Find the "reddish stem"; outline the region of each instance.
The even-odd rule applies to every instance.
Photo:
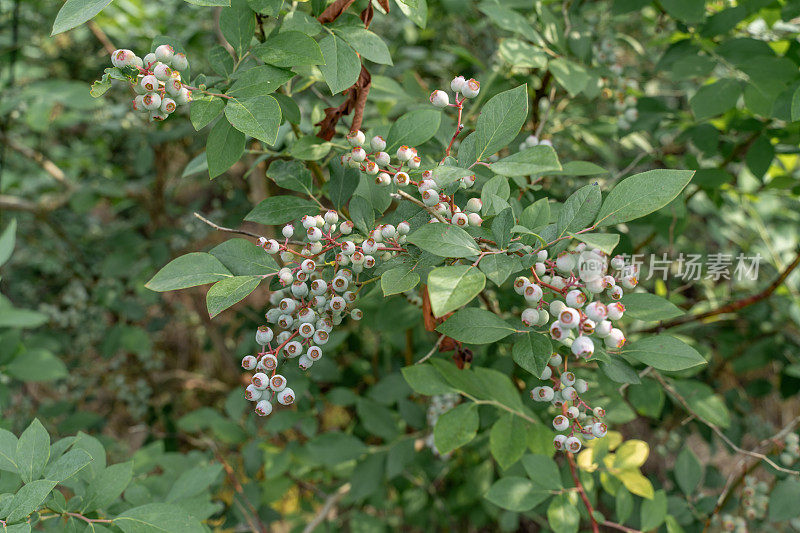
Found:
[[[593,533],[599,533],[599,526],[593,515],[593,508],[587,496],[584,488],[579,478],[572,453],[568,452],[566,453],[569,464],[572,477],[582,500],[587,510],[591,523]]]

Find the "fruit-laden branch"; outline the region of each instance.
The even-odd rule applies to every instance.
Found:
[[[692,322],[696,322],[710,317],[737,311],[761,301],[771,296],[779,286],[783,284],[787,278],[800,264],[800,251],[798,251],[796,257],[768,287],[758,293],[703,313],[681,317],[641,331],[641,333],[649,333],[658,332]]]

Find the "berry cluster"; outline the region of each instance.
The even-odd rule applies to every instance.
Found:
[[[625,265],[623,257],[617,256],[608,261],[607,255],[599,249],[588,249],[582,242],[572,250],[563,251],[553,260],[548,258],[548,252],[543,250],[536,252],[536,261],[532,269],[533,281],[526,277],[518,277],[514,283],[514,290],[525,299],[528,306],[521,314],[521,320],[527,327],[547,327],[551,338],[568,348],[576,358],[590,358],[595,352],[595,338],[601,340],[607,349],[618,350],[626,343],[624,333],[612,323],[622,318],[625,308],[618,300],[623,296],[623,288],[634,288],[637,283],[637,268]],[[558,434],[554,441],[557,449],[575,453],[581,449],[581,441],[605,436],[608,427],[602,422],[604,410],[598,407],[592,408],[580,396],[588,391],[587,383],[568,371],[568,359],[555,353],[539,379],[552,381],[552,386],[535,387],[531,392],[531,399],[551,403],[561,411],[553,420],[553,427],[559,431],[569,431],[569,436]],[[600,300],[601,295],[611,300],[606,304]],[[609,263],[615,274],[609,274]]]
[[[553,146],[552,141],[548,139],[540,139],[535,135],[531,133],[519,146],[519,152],[529,148],[540,145]]]
[[[618,55],[613,41],[605,39],[600,44],[595,51],[594,56],[598,63],[607,67],[613,77],[602,79],[606,87],[604,91],[606,97],[613,98],[614,108],[618,115],[617,125],[620,130],[629,130],[632,123],[638,119],[637,98],[629,91],[637,91],[639,87],[638,81],[632,78],[628,78],[623,75],[624,71],[622,60]]]
[[[122,69],[132,68],[138,72],[132,86],[136,94],[132,106],[134,110],[148,114],[151,121],[160,121],[165,119],[176,110],[178,106],[187,104],[192,100],[191,91],[182,81],[180,72],[188,69],[188,61],[184,54],[175,52],[171,45],[164,44],[157,47],[154,52],[148,54],[142,59],[130,50],[120,49],[113,52],[111,58],[113,66]]]
[[[290,405],[295,399],[294,391],[287,386],[287,379],[277,371],[282,360],[297,358],[300,369],[307,370],[323,356],[323,347],[328,341],[333,327],[341,324],[346,315],[357,321],[362,318],[362,311],[354,306],[361,286],[360,274],[375,267],[380,261],[390,259],[397,253],[406,250],[402,246],[410,229],[409,223],[379,225],[366,235],[353,235],[354,225],[350,220],[339,223],[339,213],[330,209],[322,215],[305,215],[300,221],[304,230],[301,240],[292,240],[295,236],[295,225],[288,224],[282,228],[282,241],[261,237],[258,243],[267,253],[277,255],[283,265],[276,275],[281,288],[270,294],[270,306],[265,315],[269,325],[261,325],[256,332],[256,342],[261,348],[257,354],[244,356],[241,367],[249,371],[255,370],[245,391],[246,398],[256,403],[255,413],[265,416],[271,413],[273,399],[284,405]]]
[[[780,460],[784,465],[789,466],[800,460],[800,436],[796,433],[788,433],[785,438],[783,444],[783,450],[780,456]]]

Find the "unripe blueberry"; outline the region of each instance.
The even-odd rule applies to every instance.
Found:
[[[182,71],[188,68],[188,60],[185,54],[179,52],[174,54],[171,63],[174,70]]]
[[[575,383],[576,379],[575,373],[571,372],[564,372],[561,376],[560,380],[563,385],[567,386],[571,386]]]
[[[172,71],[167,64],[161,63],[157,63],[153,68],[153,75],[160,81],[166,82],[166,81],[170,80]]]
[[[363,312],[359,309],[356,308],[351,311],[351,317],[353,320],[360,321],[363,317]]]
[[[297,301],[292,298],[286,297],[279,302],[278,307],[284,314],[293,314],[297,306]]]
[[[294,261],[294,255],[287,250],[283,250],[279,255],[282,262],[286,263],[290,263]],[[293,274],[289,270],[289,274],[288,283],[293,282]],[[285,276],[281,276],[282,279]],[[288,282],[283,282],[286,283]]]
[[[302,323],[298,329],[299,334],[304,338],[308,338],[314,335],[315,329],[312,323]],[[287,344],[287,350],[289,345],[293,343],[291,343]],[[292,341],[295,342],[297,341]]]
[[[148,111],[144,104],[144,96],[140,94],[135,97],[133,101],[132,108],[136,111],[143,112]]]
[[[563,359],[561,355],[557,353],[553,353],[553,354],[550,359],[549,364],[552,366],[556,367],[560,366],[563,361]]]
[[[157,93],[149,93],[144,95],[142,101],[145,109],[152,111],[159,110],[161,103],[161,96]]]
[[[625,289],[631,289],[635,288],[638,283],[638,278],[634,275],[630,276],[623,277],[620,281],[620,285]]]
[[[111,56],[112,65],[119,68],[123,68],[134,64],[135,54],[130,50],[124,49],[120,49],[113,52]]]
[[[265,373],[259,372],[254,374],[251,379],[251,383],[256,389],[261,390],[265,390],[269,384],[269,377]]]
[[[597,301],[593,301],[586,306],[585,311],[588,318],[596,322],[600,322],[604,320],[608,317],[608,310],[606,306],[601,302]]]
[[[348,235],[352,232],[354,228],[354,224],[350,221],[346,220],[339,226],[339,230],[342,234],[343,235]]]
[[[377,164],[375,162],[371,161],[366,161],[364,164],[364,172],[368,174],[369,175],[374,175],[378,174],[379,168]]]
[[[258,362],[256,358],[251,355],[246,355],[242,360],[241,365],[243,369],[248,370],[253,370],[256,366]]]
[[[545,275],[547,266],[543,263],[539,262],[534,264],[534,270],[538,276],[542,276]]]
[[[551,337],[555,340],[562,340],[567,337],[567,333],[560,322],[557,321],[552,324],[550,328],[550,333]]]
[[[548,402],[553,400],[555,395],[555,391],[551,387],[547,386],[543,386],[539,388],[538,395],[538,400]]]
[[[464,227],[468,226],[469,222],[468,215],[462,212],[458,212],[453,215],[451,221],[452,224],[457,226]]]
[[[321,331],[316,331],[313,337],[313,342],[318,345],[323,345],[327,343],[329,339],[329,335],[327,331],[319,330]]]
[[[466,83],[466,79],[462,76],[457,76],[451,81],[450,85],[451,89],[456,93],[462,92],[463,88]]]
[[[266,400],[261,400],[256,404],[255,411],[259,416],[267,416],[271,413],[273,408],[271,403]]]
[[[553,427],[558,431],[563,431],[569,428],[569,420],[566,416],[562,415],[557,415],[553,420]]]
[[[579,328],[580,332],[586,335],[590,335],[594,333],[596,324],[593,320],[587,318],[581,322]]]
[[[565,328],[572,329],[577,327],[579,323],[580,318],[580,314],[577,310],[570,307],[565,307],[559,314],[558,319]]]
[[[539,285],[531,283],[524,288],[523,295],[526,301],[530,303],[536,303],[540,301],[543,296],[543,292]]]
[[[375,179],[375,183],[380,186],[388,186],[392,183],[392,179],[389,174],[385,172],[382,172],[377,175]]]
[[[167,64],[170,64],[174,56],[174,51],[173,47],[168,44],[162,44],[155,49],[154,53],[157,60]]]
[[[478,198],[470,198],[467,203],[465,209],[468,212],[473,213],[477,213],[481,211],[482,207],[482,201]]]
[[[261,358],[260,365],[265,369],[269,371],[275,370],[278,365],[278,360],[274,355],[270,354],[266,354]]]
[[[252,383],[246,387],[245,392],[245,396],[246,400],[251,401],[257,401],[261,399],[262,395],[262,390],[257,389]]]
[[[287,387],[277,393],[276,398],[279,403],[283,405],[290,405],[294,402],[295,398],[294,391],[290,388]]]
[[[565,251],[559,254],[556,260],[556,268],[559,272],[566,273],[570,273],[575,266],[575,261],[571,253]]]
[[[315,226],[307,229],[306,234],[307,239],[311,242],[317,242],[321,240],[323,236],[322,232],[319,228]]]
[[[578,308],[582,307],[586,302],[587,299],[584,293],[577,289],[575,289],[568,292],[565,299],[568,306]]]
[[[539,378],[542,380],[549,380],[552,376],[552,369],[550,366],[546,366]]]
[[[474,174],[466,176],[463,176],[460,180],[460,186],[465,189],[467,189],[473,186],[475,182],[476,178]]]
[[[397,226],[397,230],[400,235],[405,235],[409,233],[410,231],[410,226],[408,222],[402,221],[404,222],[400,222]]]
[[[308,295],[309,291],[308,286],[303,282],[299,280],[294,282],[291,286],[291,291],[294,296],[299,298],[303,298]],[[300,274],[304,274],[302,272],[298,272],[298,278]]]
[[[309,346],[305,356],[312,361],[317,361],[322,358],[323,352],[320,347],[313,345]]]
[[[394,183],[399,186],[403,187],[409,184],[410,179],[407,173],[400,171],[395,174],[393,178]]]
[[[385,150],[386,146],[386,141],[380,136],[377,135],[372,138],[370,142],[371,148],[375,151],[381,151]]]
[[[292,316],[287,314],[282,314],[279,318],[277,322],[280,327],[287,330],[291,328],[294,323],[294,320]]]
[[[581,441],[576,437],[573,436],[566,439],[565,444],[565,450],[570,452],[574,454],[579,452],[582,446]]]
[[[547,310],[543,309],[539,309],[539,318],[536,324],[536,325],[541,326],[545,325],[549,322],[550,316]]]
[[[192,94],[190,90],[185,87],[182,87],[180,94],[175,96],[176,103],[179,105],[186,105],[192,101]]]
[[[578,394],[574,387],[565,387],[565,388],[561,390],[561,394],[564,399],[568,401],[573,401],[578,399]]]
[[[537,309],[533,308],[526,308],[521,315],[521,321],[527,326],[531,326],[537,323],[539,319],[539,313]]]
[[[361,162],[366,159],[366,152],[361,146],[357,146],[351,150],[351,159],[354,161]]]
[[[346,302],[342,297],[338,296],[333,296],[335,297],[331,298],[329,304],[331,309],[335,312],[343,312],[346,307]]]
[[[430,102],[436,107],[443,108],[449,106],[449,98],[447,93],[441,90],[434,90],[431,94],[429,98]]]
[[[624,292],[622,287],[615,285],[607,290],[607,294],[611,299],[615,300],[619,300],[623,296]]]
[[[612,323],[608,320],[603,320],[596,325],[595,330],[595,335],[600,338],[604,338],[608,336],[613,328]]]
[[[584,335],[579,335],[573,342],[571,346],[572,353],[578,357],[582,357],[587,358],[591,357],[594,351],[594,344],[591,338]]]
[[[143,60],[144,66],[147,70],[151,70],[153,66],[157,63],[158,59],[154,53],[149,53],[144,56]]]
[[[408,146],[404,145],[397,149],[397,158],[402,162],[406,162],[411,159],[414,155],[413,150]]]
[[[625,266],[625,261],[623,256],[619,255],[618,255],[611,259],[610,264],[611,267],[617,270],[622,270]]]
[[[558,316],[563,310],[567,308],[566,304],[560,300],[553,300],[549,306],[549,310],[552,315]]]
[[[366,141],[365,134],[360,130],[354,132],[350,132],[347,136],[347,140],[350,145],[354,147],[359,147],[363,145]]]
[[[467,98],[473,98],[479,94],[480,90],[480,83],[474,79],[469,79],[464,85],[461,92]]]
[[[470,226],[474,226],[475,227],[481,226],[482,222],[482,219],[478,213],[468,213],[468,218]]]
[[[612,349],[620,349],[624,344],[626,340],[624,335],[622,331],[614,327],[604,339],[605,346]]]
[[[298,362],[299,368],[304,371],[309,369],[313,365],[313,361],[306,355],[304,354],[299,357]]]
[[[576,419],[578,418],[580,414],[580,410],[575,406],[570,406],[566,411],[566,416],[571,419]]]
[[[276,374],[269,379],[269,385],[270,389],[276,392],[280,392],[286,388],[287,382],[285,377],[279,374]]]
[[[156,77],[152,75],[143,76],[140,82],[140,85],[145,91],[149,93],[153,92],[157,90],[159,85]]]
[[[282,233],[284,237],[288,239],[292,237],[294,233],[294,226],[291,224],[286,224],[282,229]]]
[[[301,219],[301,223],[305,229],[316,226],[316,217],[311,215],[304,215]]]
[[[598,278],[585,282],[585,288],[593,294],[598,294],[603,292],[606,287],[606,283],[602,277],[598,277]]]
[[[622,303],[618,302],[611,302],[607,307],[607,315],[610,320],[617,320],[621,319],[625,311],[625,307]]]
[[[524,276],[520,276],[515,279],[513,286],[516,293],[522,296],[526,287],[531,284],[530,280]]]
[[[273,338],[273,332],[270,327],[264,326],[259,326],[256,332],[255,338],[258,345],[264,346],[270,342]]]
[[[588,385],[586,381],[582,379],[577,379],[574,384],[573,386],[578,393],[579,394],[583,394],[587,392],[588,390]]]
[[[596,422],[598,423],[593,424],[591,428],[592,433],[595,437],[600,438],[605,437],[607,433],[607,425],[601,422]]]
[[[301,264],[301,270],[306,273],[310,273],[314,271],[316,269],[316,265],[313,259],[305,259]]]
[[[389,154],[385,152],[381,151],[375,156],[375,161],[379,166],[384,167],[390,164],[391,158]]]
[[[425,205],[430,207],[434,206],[439,203],[440,199],[439,193],[431,189],[429,189],[422,192],[421,195],[422,201]]]
[[[171,98],[167,97],[162,100],[161,104],[160,109],[163,113],[168,114],[174,112],[177,106],[176,102]]]
[[[555,449],[559,451],[564,450],[566,446],[567,436],[562,434],[559,434],[554,437],[553,442]]]

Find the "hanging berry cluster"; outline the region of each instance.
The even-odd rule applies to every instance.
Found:
[[[130,67],[134,68],[139,72],[131,84],[136,94],[132,106],[135,111],[146,113],[151,121],[160,121],[165,119],[181,105],[189,104],[192,99],[190,87],[183,83],[180,72],[188,69],[188,60],[184,54],[175,52],[172,46],[163,43],[142,59],[130,50],[120,49],[113,52],[111,58],[113,66],[122,69]]]

